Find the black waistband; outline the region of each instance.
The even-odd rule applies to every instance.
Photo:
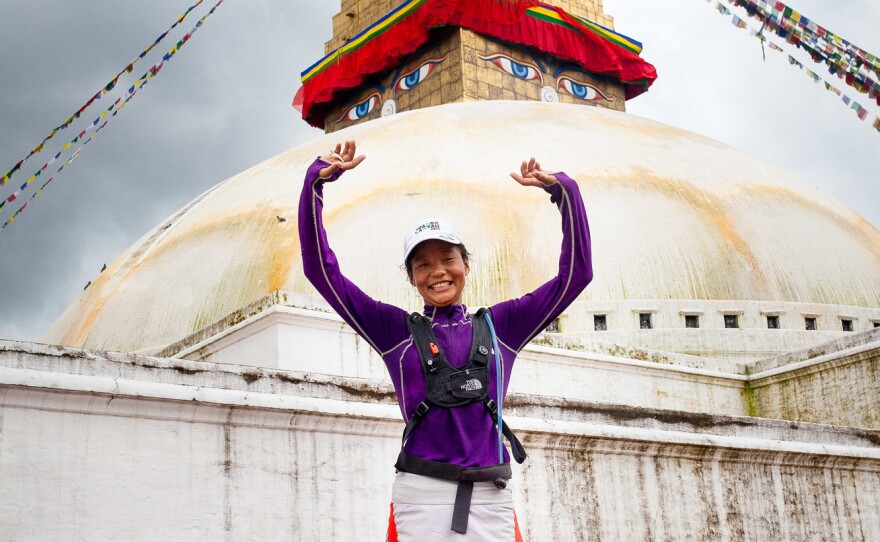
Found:
[[[476,482],[481,481],[494,481],[499,478],[510,479],[512,475],[510,464],[501,464],[482,467],[461,467],[457,465],[428,460],[412,456],[401,452],[395,466],[400,471],[446,480],[459,482],[464,481]]]

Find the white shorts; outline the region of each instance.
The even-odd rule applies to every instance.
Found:
[[[399,471],[393,484],[391,510],[386,542],[439,542],[454,541],[458,542],[499,541],[521,542],[522,538],[519,532],[510,489],[497,489],[492,482],[476,482],[473,489],[467,533],[463,534],[451,530],[453,507],[459,483]]]

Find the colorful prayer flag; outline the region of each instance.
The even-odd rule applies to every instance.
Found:
[[[133,98],[136,92],[132,86],[128,95],[120,105],[121,97],[118,98],[85,129],[72,140],[64,145],[63,150],[59,152],[24,183],[21,188],[8,198],[3,203],[14,201],[25,187],[35,180],[38,175],[60,157],[63,151],[75,144],[83,138],[87,130],[96,125],[112,111],[114,116]],[[55,175],[50,178],[4,223],[0,226],[0,230],[4,229],[22,213],[28,205],[63,169],[77,158],[85,146],[95,138],[98,132],[107,125],[109,119],[103,122],[73,153],[57,170]],[[58,131],[65,128],[72,122],[74,117],[71,117],[65,124],[55,129],[26,157],[15,166],[12,171],[16,170],[33,154],[40,151],[47,140]],[[183,41],[188,41],[193,34],[224,0],[218,0],[216,4],[201,18]],[[161,69],[163,63],[159,63],[141,77],[139,82],[141,87]],[[114,87],[119,76],[125,71],[131,71],[136,58],[106,86],[110,88]],[[74,116],[79,117],[83,110],[95,100],[100,98],[102,93],[106,93],[107,88],[101,90],[84,106]],[[142,58],[161,39],[157,39],[147,50],[141,53],[138,58]],[[202,2],[204,0],[198,0],[194,5],[190,7],[180,20]],[[11,173],[7,173],[3,178],[4,183],[8,179]],[[179,23],[175,23],[171,28],[175,27]]]
[[[198,0],[186,10],[171,27],[162,34],[158,39],[122,70],[118,73],[100,90],[85,103],[74,115],[70,117],[61,125],[50,132],[27,156],[23,158],[22,163],[35,154],[41,152],[43,145],[53,137],[58,131],[66,128],[87,108],[96,100],[100,99],[102,95],[114,87],[120,76],[126,71],[130,71],[134,64],[139,59],[146,55],[170,30],[174,28],[194,9],[205,0]],[[13,169],[6,173],[0,182],[0,187],[17,171]]]

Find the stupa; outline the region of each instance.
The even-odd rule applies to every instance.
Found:
[[[131,524],[149,524],[174,509],[169,537],[195,524],[208,533],[277,532],[290,539],[357,539],[381,536],[387,498],[375,489],[390,486],[390,467],[401,426],[382,362],[318,297],[300,270],[295,214],[303,174],[313,158],[352,138],[368,160],[325,193],[324,214],[331,242],[347,276],[375,298],[415,310],[420,302],[399,267],[403,231],[426,214],[447,216],[457,224],[474,255],[465,302],[473,308],[526,293],[554,274],[561,236],[558,216],[539,191],[523,190],[507,176],[525,158],[536,156],[547,169],[563,170],[579,182],[587,206],[593,241],[594,281],[576,302],[522,354],[510,388],[511,420],[530,452],[516,495],[522,526],[529,540],[644,539],[868,539],[880,536],[880,417],[876,408],[880,386],[880,230],[802,179],[715,140],[625,113],[625,102],[648,90],[656,75],[636,40],[617,32],[599,0],[342,0],[325,56],[305,71],[295,103],[307,121],[327,133],[219,183],[149,231],[114,261],[70,306],[43,338],[51,347],[4,343],[8,409],[18,409],[21,427],[53,425],[69,419],[119,436],[121,449],[144,447],[143,461],[164,480],[145,510],[113,504]],[[107,471],[79,462],[57,476],[70,486],[93,478],[102,488],[134,467],[125,461]],[[105,516],[74,499],[62,512],[84,514],[92,535]],[[14,455],[19,478],[52,467]],[[163,462],[182,452],[177,482],[161,476]],[[87,458],[87,448],[75,434],[65,434],[74,458]],[[20,449],[45,445],[39,436],[19,436]],[[271,511],[271,498],[291,508]],[[179,509],[194,501],[191,516]]]
[[[521,193],[505,176],[523,157],[536,156],[548,167],[563,169],[583,184],[595,240],[595,283],[553,328],[557,335],[612,348],[623,346],[746,362],[880,326],[880,232],[852,211],[806,182],[735,149],[700,136],[623,113],[626,98],[644,92],[655,77],[654,68],[636,55],[641,44],[614,31],[599,2],[545,4],[501,1],[479,2],[461,13],[461,2],[345,2],[334,20],[334,37],[326,45],[328,56],[305,71],[300,107],[309,123],[324,127],[328,135],[279,155],[212,188],[136,242],[74,302],[46,335],[46,342],[99,349],[174,354],[168,347],[254,302],[280,291],[310,296],[314,293],[301,274],[294,221],[279,222],[276,216],[294,217],[298,181],[311,159],[343,139],[356,138],[369,158],[354,181],[330,192],[327,221],[338,253],[353,279],[375,297],[404,306],[419,306],[397,267],[400,232],[428,210],[450,214],[477,250],[470,305],[488,304],[528,291],[553,274],[558,234],[555,215],[542,207],[539,195]],[[517,25],[495,23],[493,17],[523,20]],[[583,64],[560,55],[583,56]]]

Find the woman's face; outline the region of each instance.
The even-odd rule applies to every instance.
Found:
[[[412,273],[409,281],[417,288],[425,303],[437,307],[441,307],[460,303],[463,289],[465,284],[465,278],[469,271],[469,263],[463,259],[462,254],[458,246],[439,240],[428,240],[416,246],[412,260]]]

